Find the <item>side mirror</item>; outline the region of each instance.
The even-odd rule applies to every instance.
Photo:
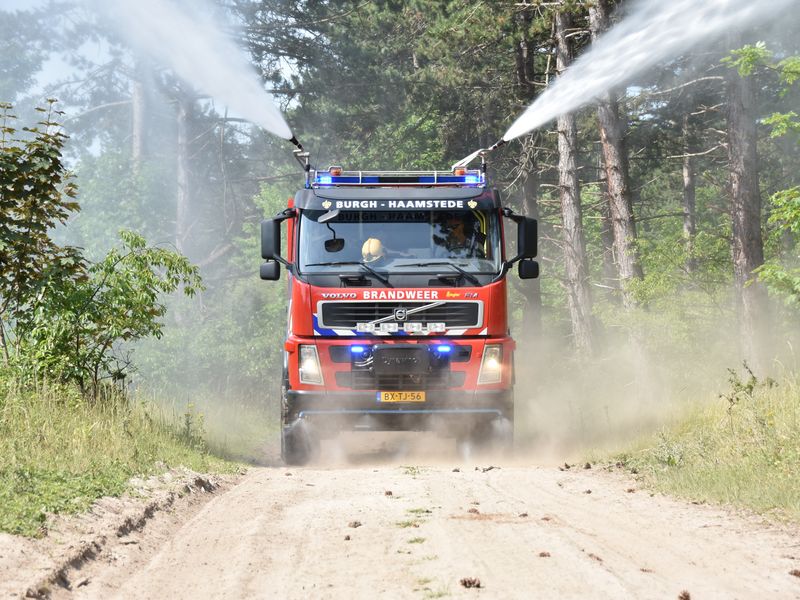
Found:
[[[280,265],[275,261],[270,261],[260,265],[260,277],[262,280],[275,281],[280,278]]]
[[[261,223],[261,250],[262,258],[266,260],[271,260],[280,255],[280,244],[281,240],[280,233],[280,221],[274,220],[263,220]]]
[[[534,279],[539,277],[540,271],[540,267],[538,261],[528,260],[523,260],[518,263],[518,274],[520,279]]]
[[[324,245],[326,251],[330,253],[340,252],[345,246],[345,240],[341,238],[335,238],[331,239],[325,240]]]
[[[518,232],[517,253],[520,258],[527,259],[536,257],[538,252],[538,229],[537,220],[526,217],[518,222]]]

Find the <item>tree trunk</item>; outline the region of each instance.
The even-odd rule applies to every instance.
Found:
[[[177,192],[176,215],[175,244],[178,251],[185,254],[187,240],[190,227],[191,207],[189,160],[189,126],[188,124],[192,101],[183,93],[178,100],[177,125]]]
[[[619,282],[617,270],[614,261],[614,242],[613,227],[610,212],[610,202],[608,198],[608,190],[606,182],[606,173],[602,157],[599,160],[598,170],[602,193],[602,199],[599,204],[601,223],[602,263],[602,273],[603,287],[608,301],[614,304],[619,304]]]
[[[695,272],[697,268],[697,261],[694,255],[694,244],[696,233],[696,212],[695,157],[690,155],[695,152],[695,147],[689,113],[683,116],[682,128],[684,157],[683,162],[683,231],[686,247],[687,258],[685,266],[688,272]]]
[[[523,329],[527,336],[538,339],[543,332],[542,323],[542,299],[540,278],[523,281],[523,294],[526,300],[523,315]],[[539,186],[538,177],[535,171],[535,165],[533,165],[528,173],[523,185],[523,203],[525,215],[538,220],[539,216],[538,199],[538,190]]]
[[[132,82],[132,119],[131,142],[131,158],[132,168],[134,175],[138,175],[141,171],[141,166],[146,150],[145,118],[146,110],[146,68],[142,61],[138,61],[135,67],[134,76]]]
[[[592,307],[582,222],[582,210],[578,175],[576,165],[577,143],[577,130],[574,114],[566,114],[559,117],[557,121],[559,161],[558,165],[565,272],[565,284],[573,334],[573,343],[579,355],[591,355],[594,350],[594,338],[592,328]],[[559,76],[572,61],[573,54],[571,45],[566,35],[571,23],[570,15],[558,12],[555,17],[556,23],[556,39],[557,45],[556,66]]]
[[[768,309],[766,292],[762,284],[754,279],[754,271],[764,263],[764,254],[761,227],[761,200],[759,186],[757,158],[757,135],[755,119],[753,115],[754,96],[751,79],[741,77],[735,70],[731,70],[727,84],[727,118],[732,228],[731,248],[740,324],[741,346],[743,357],[755,367],[762,367],[766,349],[762,341],[766,335]]]
[[[614,260],[617,267],[623,301],[628,308],[636,304],[627,286],[632,279],[641,279],[643,275],[636,247],[636,230],[632,207],[628,167],[628,159],[624,136],[624,125],[620,116],[616,94],[610,92],[603,95],[598,106],[598,118],[606,177],[607,191],[614,238]],[[608,0],[598,0],[589,12],[591,33],[593,41],[608,27],[609,19]]]
[[[0,319],[0,345],[2,348],[3,358],[3,362],[5,366],[9,366],[10,358],[5,333],[5,327],[4,323],[2,319]]]

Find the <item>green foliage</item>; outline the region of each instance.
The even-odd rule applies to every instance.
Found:
[[[161,337],[166,307],[161,297],[180,289],[191,297],[202,287],[198,271],[185,257],[167,248],[149,247],[142,236],[128,231],[121,231],[122,248],[112,250],[99,262],[88,264],[78,248],[60,246],[52,239],[53,227],[64,224],[79,207],[75,200],[77,189],[63,166],[61,157],[65,136],[52,121],[54,100],[50,102],[39,128],[23,129],[29,136],[21,139],[14,127],[10,104],[2,105],[3,122],[0,140],[0,321],[5,362],[12,364],[30,379],[37,376],[78,383],[83,390],[89,384],[96,397],[101,379],[122,379],[131,363],[120,351],[120,344],[151,336]]]
[[[130,361],[117,351],[121,342],[130,342],[146,337],[161,337],[166,307],[160,297],[181,288],[186,295],[192,296],[202,287],[197,270],[186,258],[169,249],[149,247],[140,235],[122,231],[122,249],[112,249],[104,259],[88,268],[88,278],[78,281],[60,281],[44,286],[33,311],[17,320],[15,332],[19,347],[17,362],[27,375],[36,374],[78,383],[84,390],[90,382],[93,394],[97,394],[97,385],[104,379],[120,380],[124,377]]]
[[[135,475],[161,474],[165,468],[183,466],[200,472],[233,470],[234,465],[210,456],[203,443],[199,417],[195,414],[189,427],[148,404],[131,402],[121,394],[105,388],[104,402],[87,402],[78,388],[68,385],[46,386],[31,389],[7,374],[0,373],[0,531],[30,536],[41,535],[45,530],[47,515],[54,513],[75,513],[85,510],[99,497],[119,494],[128,488],[128,480]]]
[[[777,67],[781,75],[781,79],[786,86],[792,86],[800,77],[800,56],[791,56],[782,60],[778,63]]]
[[[712,403],[694,402],[691,410],[672,425],[640,443],[640,447],[616,456],[651,488],[696,500],[731,503],[796,519],[800,518],[800,391],[797,380],[790,376],[781,381],[779,386],[772,380],[759,381],[746,366],[744,378],[731,369],[730,389]]]
[[[771,137],[780,137],[792,133],[800,133],[800,120],[796,111],[790,111],[783,113],[774,113],[762,121],[771,127]]]
[[[86,278],[84,262],[78,248],[58,246],[49,235],[54,226],[65,223],[71,214],[79,209],[74,199],[77,189],[62,165],[61,155],[65,137],[52,118],[58,112],[53,109],[54,101],[49,101],[49,109],[40,109],[44,116],[38,127],[22,129],[29,135],[23,139],[13,125],[15,118],[10,104],[0,104],[0,247],[0,328],[23,319],[33,311],[47,286],[77,284]],[[2,345],[7,362],[9,350],[4,336]]]
[[[758,43],[746,45],[739,49],[733,50],[729,56],[722,59],[722,63],[737,70],[741,76],[746,77],[752,75],[758,67],[762,66],[772,60],[773,54],[767,47],[765,42],[759,41]]]

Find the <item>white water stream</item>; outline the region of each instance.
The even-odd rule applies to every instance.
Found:
[[[232,112],[285,139],[290,139],[293,134],[270,94],[265,91],[259,78],[244,52],[222,31],[205,1],[177,2],[173,0],[89,0],[90,5],[107,17],[111,25],[135,48],[170,68],[180,77],[200,91],[210,96],[218,103],[228,106]]]
[[[515,121],[504,135],[503,140],[508,141],[541,127],[559,116],[573,111],[591,102],[607,91],[629,82],[636,76],[659,62],[681,55],[695,46],[711,42],[728,32],[751,27],[767,20],[778,20],[785,10],[800,10],[800,0],[638,0],[633,2],[627,16],[594,43],[588,51],[580,57]]]

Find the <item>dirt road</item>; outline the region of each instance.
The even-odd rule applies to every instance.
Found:
[[[564,471],[552,467],[469,465],[454,463],[435,466],[394,465],[311,468],[256,468],[239,483],[188,515],[166,515],[125,539],[72,576],[74,591],[58,590],[56,598],[407,598],[678,598],[685,590],[691,598],[800,598],[800,578],[789,573],[800,566],[800,540],[788,530],[760,525],[755,518],[738,517],[722,509],[697,506],[649,494],[619,474],[577,467]],[[480,588],[465,588],[461,580],[479,579]]]

